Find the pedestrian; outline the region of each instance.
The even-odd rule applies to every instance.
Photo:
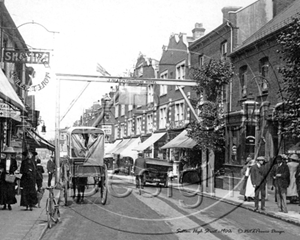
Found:
[[[141,179],[142,186],[140,187],[143,188],[143,171],[146,170],[147,166],[146,165],[146,161],[143,157],[143,153],[138,153],[138,157],[135,161],[134,166],[134,172],[136,179],[136,186],[138,189],[139,185],[139,179]]]
[[[250,162],[252,160],[250,156],[246,158],[245,165],[243,167],[241,171],[241,175],[243,176],[243,180],[241,189],[240,190],[240,195],[243,195],[244,197],[244,201],[247,201],[248,200],[246,196],[245,197],[246,189],[247,182],[250,172],[250,167],[251,169]]]
[[[297,167],[299,164],[299,158],[297,154],[293,154],[289,157],[289,161],[287,164],[288,168],[289,166],[290,176],[290,183],[287,189],[287,198],[292,202],[298,198],[296,182],[295,175]]]
[[[36,174],[37,172],[36,179],[37,190],[39,193],[42,187],[43,179],[43,177],[44,169],[41,163],[41,160],[38,158],[36,162],[37,163]]]
[[[54,173],[55,173],[56,166],[54,162],[54,156],[51,156],[47,163],[48,180],[48,187],[52,186],[51,185],[52,178]]]
[[[275,188],[276,190],[277,204],[280,212],[288,213],[286,201],[287,188],[288,188],[290,180],[290,174],[289,169],[285,161],[284,162],[282,156],[278,155],[276,159],[277,164],[275,165],[274,166],[272,170],[271,175],[274,180]]]
[[[36,186],[36,164],[34,160],[34,150],[30,150],[23,152],[23,154],[24,158],[21,165],[20,172],[22,174],[21,181],[21,199],[20,206],[25,206],[27,211],[29,207],[31,212],[33,208],[37,203],[37,194],[35,184]]]
[[[259,194],[261,198],[261,210],[265,210],[266,189],[267,170],[265,166],[264,165],[266,161],[264,156],[259,156],[258,158],[257,156],[256,164],[252,166],[250,175],[253,186],[255,189],[255,195],[254,197],[255,207],[254,211],[257,211],[259,207]]]
[[[299,211],[299,215],[300,213],[300,163],[297,167],[295,174],[295,180],[297,188],[298,199]]]
[[[183,155],[179,161],[178,169],[179,173],[179,183],[181,183],[183,179],[183,170],[186,169],[187,163],[186,159]]]
[[[2,209],[2,210],[6,210],[6,207],[8,207],[8,210],[12,210],[11,205],[17,203],[16,196],[15,198],[16,193],[15,188],[15,178],[14,174],[18,167],[17,164],[16,159],[15,157],[16,153],[13,148],[14,147],[6,147],[2,153],[5,154],[5,158],[1,159],[0,166],[1,171],[0,182],[0,205],[4,205]]]
[[[257,162],[253,159],[251,159],[248,164],[248,169],[246,173],[248,176],[246,184],[245,194],[244,197],[246,200],[247,201],[252,201],[254,200],[255,192],[255,188],[253,186],[252,182],[251,177],[249,177],[251,173],[251,169],[256,163]]]

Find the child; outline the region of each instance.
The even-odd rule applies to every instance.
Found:
[[[41,164],[41,160],[39,159],[37,159],[37,174],[36,179],[37,189],[38,187],[37,191],[40,191],[41,187],[42,189],[43,177],[44,169],[42,165]]]

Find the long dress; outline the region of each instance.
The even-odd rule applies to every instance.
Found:
[[[7,174],[13,174],[17,169],[17,163],[15,159],[11,159],[11,163],[10,165],[9,172],[7,173],[5,169],[6,169],[6,158],[5,160],[3,159],[0,164],[3,171],[0,178],[0,205],[2,205],[9,204],[9,205],[17,203],[16,196],[15,198],[16,193],[15,188],[15,181],[14,183],[6,182],[5,179],[5,175]]]
[[[255,194],[255,188],[253,186],[251,179],[251,177],[248,177],[247,180],[245,195],[245,197],[250,198],[254,198]],[[250,167],[249,175],[250,176],[251,169]]]
[[[20,184],[22,189],[21,193],[21,197],[20,206],[30,207],[31,208],[35,205],[37,204],[37,194],[35,186],[36,184],[36,166],[33,159],[31,159],[27,157],[22,162],[20,172],[22,175]]]
[[[295,176],[296,170],[299,164],[300,163],[295,162],[291,161],[293,162],[288,162],[287,164],[289,168],[290,174],[290,183],[288,188],[287,189],[287,197],[292,197],[297,198],[297,189]]]

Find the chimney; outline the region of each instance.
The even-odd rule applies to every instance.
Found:
[[[195,27],[192,31],[194,40],[196,40],[200,38],[204,35],[205,29],[204,27],[203,29],[203,24],[201,23],[197,23],[196,22]]]
[[[234,12],[240,9],[242,7],[230,6],[226,6],[227,7],[223,7],[221,10],[223,14],[223,23],[227,21],[231,21],[229,14],[229,12]]]

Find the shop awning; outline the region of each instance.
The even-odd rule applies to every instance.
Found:
[[[134,149],[132,150],[139,151],[143,151],[156,142],[167,133],[165,132],[161,133],[154,133],[147,139],[137,147]]]
[[[125,139],[117,146],[118,147],[114,149],[112,153],[118,155],[116,154],[120,154],[130,143],[131,139]]]
[[[174,148],[193,148],[196,144],[196,142],[192,139],[187,136],[187,131],[185,130],[183,131],[173,139],[169,142],[163,146],[162,145],[161,149]]]
[[[130,157],[135,160],[137,158],[138,152],[133,150],[133,149],[138,147],[141,143],[141,141],[140,137],[136,138],[132,138],[130,142],[126,148],[122,151],[120,152],[120,156],[123,157]]]
[[[0,72],[0,98],[4,100],[4,102],[8,103],[21,110],[22,110],[26,111],[24,105],[16,93],[9,81],[1,69]]]
[[[288,151],[289,154],[293,154],[294,153],[299,154],[300,152],[300,142],[296,144],[291,147]]]
[[[113,153],[114,149],[123,141],[120,139],[117,140],[113,143],[114,144],[108,147],[110,148],[106,149],[105,150],[105,155],[109,155],[109,154]]]
[[[26,140],[30,147],[37,148],[43,148],[47,149],[51,151],[53,151],[55,150],[55,146],[43,138],[38,134],[35,131],[31,130],[27,130],[27,135]]]

